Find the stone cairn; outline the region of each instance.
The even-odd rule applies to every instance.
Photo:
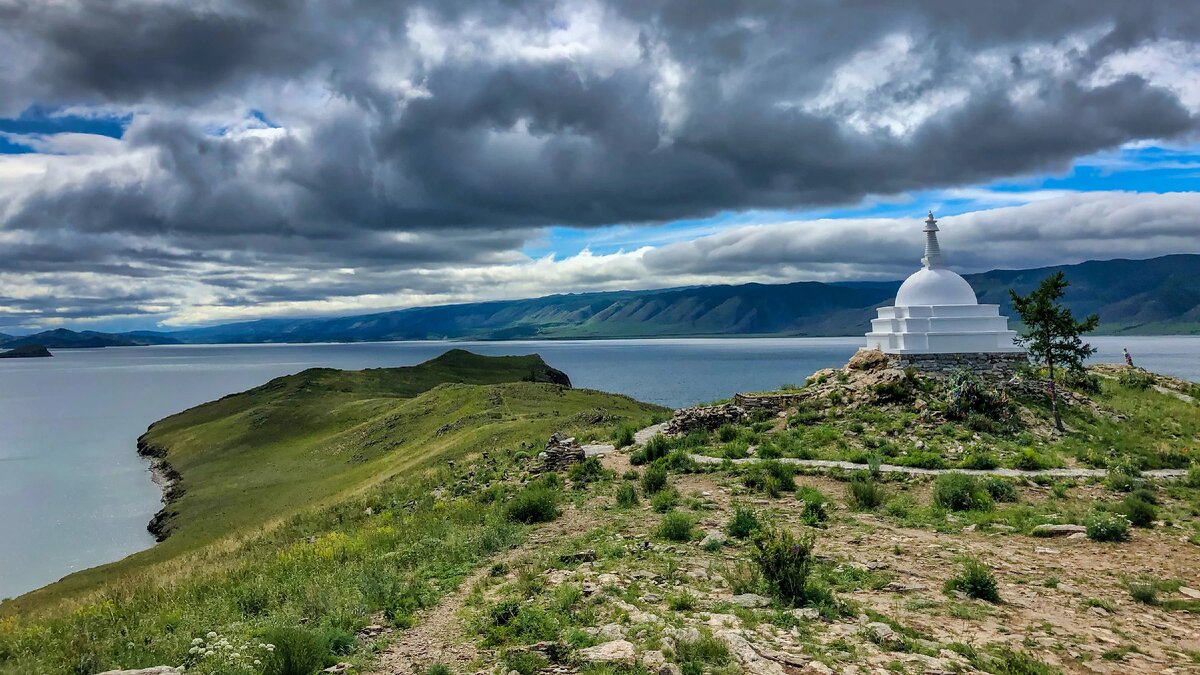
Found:
[[[556,431],[549,437],[545,449],[537,456],[541,463],[539,471],[544,472],[565,470],[575,463],[582,462],[585,458],[585,453],[582,447],[574,437],[565,437]]]
[[[712,431],[728,423],[740,423],[750,418],[751,412],[745,407],[736,403],[729,403],[719,405],[688,408],[676,411],[666,427],[665,433],[670,436],[683,435],[692,430],[701,429]]]

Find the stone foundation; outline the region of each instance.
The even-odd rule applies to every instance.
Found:
[[[885,354],[889,367],[901,369],[912,368],[922,373],[933,375],[947,375],[959,370],[964,370],[986,379],[1010,379],[1018,368],[1030,364],[1025,352],[963,352],[961,353],[937,353]]]

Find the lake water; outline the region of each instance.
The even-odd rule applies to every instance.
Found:
[[[538,353],[553,366],[566,372],[576,386],[622,393],[650,402],[676,407],[727,397],[737,392],[770,389],[786,383],[799,384],[816,369],[843,364],[863,342],[861,338],[788,338],[784,339],[712,339],[454,343],[423,342],[298,345],[218,345],[56,350],[54,359],[0,360],[0,597],[12,597],[55,580],[71,572],[111,561],[153,545],[144,527],[159,505],[159,490],[150,482],[146,463],[135,453],[135,440],[151,422],[194,405],[258,385],[274,377],[317,366],[349,369],[414,365],[456,346],[489,355]],[[1200,381],[1200,337],[1140,337],[1136,338],[1092,338],[1100,361],[1119,361],[1121,346],[1128,346],[1139,366]]]

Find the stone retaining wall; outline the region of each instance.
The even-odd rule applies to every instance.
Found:
[[[890,368],[913,368],[920,372],[935,375],[952,373],[959,370],[966,370],[982,378],[993,379],[1009,379],[1019,367],[1030,364],[1025,352],[999,352],[995,353],[977,352],[963,353],[899,354],[886,354]]]

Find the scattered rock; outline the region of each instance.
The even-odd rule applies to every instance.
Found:
[[[610,623],[601,627],[597,633],[597,637],[606,641],[614,641],[623,639],[625,636],[625,631],[623,627],[614,623]]]
[[[345,662],[341,662],[324,669],[322,672],[326,673],[337,674],[349,672],[353,665]]]
[[[797,618],[808,620],[816,620],[820,618],[820,611],[814,608],[800,608],[791,610],[791,614]]]
[[[867,624],[866,629],[867,635],[871,640],[885,649],[894,650],[902,649],[905,645],[904,639],[900,637],[890,625],[882,622],[873,622]]]
[[[871,371],[883,369],[888,366],[888,360],[885,354],[881,350],[861,348],[848,360],[845,370]]]
[[[1066,524],[1043,524],[1033,528],[1031,532],[1034,536],[1045,537],[1066,537],[1074,534],[1081,533],[1086,537],[1086,527],[1080,525]]]
[[[768,598],[752,593],[747,593],[733,596],[730,600],[731,604],[746,608],[759,608],[769,606],[772,601]]]
[[[569,554],[564,554],[560,556],[560,561],[566,564],[577,564],[585,562],[592,562],[596,560],[596,553],[594,549],[589,549],[587,550]]]
[[[177,668],[163,665],[143,669],[123,670],[112,670],[99,673],[99,675],[179,675],[183,672]]]
[[[1200,599],[1200,591],[1185,586],[1181,586],[1178,590],[1182,594],[1187,597],[1193,599]]]
[[[701,542],[701,547],[708,548],[712,546],[723,546],[727,541],[726,535],[718,530],[708,530],[705,534],[705,536]]]
[[[755,649],[738,631],[729,629],[717,631],[715,636],[727,645],[730,652],[741,667],[743,673],[751,675],[785,675],[785,670],[781,664],[763,657]]]
[[[621,639],[604,643],[591,647],[579,650],[578,654],[580,659],[586,662],[599,663],[621,663],[632,665],[636,662],[636,654],[634,645],[626,640]]]
[[[835,671],[825,664],[818,661],[811,661],[800,671],[802,675],[834,675]]]
[[[650,650],[642,653],[641,658],[642,665],[649,671],[656,671],[666,665],[666,659],[664,655],[661,651],[654,650]]]

